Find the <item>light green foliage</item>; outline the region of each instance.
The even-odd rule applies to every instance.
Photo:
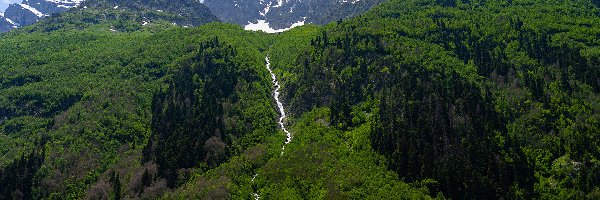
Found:
[[[373,151],[368,144],[369,124],[365,124],[352,131],[344,132],[337,130],[329,125],[329,109],[317,109],[309,113],[304,114],[299,120],[295,121],[293,126],[290,130],[294,133],[294,141],[287,146],[284,154],[268,161],[258,172],[258,176],[256,180],[261,196],[267,199],[396,199],[425,199],[427,192],[412,189],[412,187],[400,181],[396,174],[387,170],[384,158]]]
[[[169,22],[180,17],[167,13],[150,11],[157,19],[145,27],[139,24],[140,13],[111,9],[76,10],[0,36],[0,169],[26,169],[15,164],[35,163],[40,155],[45,158],[33,175],[25,173],[31,182],[32,198],[67,199],[113,197],[118,190],[124,198],[203,199],[250,199],[255,191],[264,199],[430,199],[432,195],[439,198],[576,199],[597,199],[600,195],[600,80],[600,10],[592,1],[491,0],[487,1],[391,0],[360,16],[321,26],[304,26],[278,35],[244,31],[240,26],[215,22],[192,28],[176,27]],[[143,152],[152,134],[153,95],[175,86],[176,73],[188,64],[200,44],[216,38],[234,54],[235,72],[242,77],[233,89],[233,95],[218,99],[215,105],[223,105],[222,120],[228,132],[240,133],[230,137],[226,159],[217,166],[209,166],[205,160],[192,160],[198,166],[175,171],[176,187],[168,188],[157,164],[144,159]],[[281,156],[285,135],[278,127],[270,74],[265,68],[264,58],[268,55],[282,87],[282,100],[290,117],[285,121],[294,137]],[[193,91],[200,97],[206,83],[196,74]],[[117,176],[120,183],[115,187],[110,178]],[[95,19],[106,14],[116,17]],[[220,55],[207,51],[202,55]],[[215,63],[226,63],[215,57]],[[189,152],[175,152],[185,156]]]

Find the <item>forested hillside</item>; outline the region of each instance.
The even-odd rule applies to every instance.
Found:
[[[219,24],[206,25],[201,29],[183,29],[164,25],[167,29],[155,34],[151,30],[156,27],[149,26],[140,31],[122,33],[109,31],[106,24],[98,24],[81,31],[65,30],[6,35],[2,40],[2,61],[4,82],[2,86],[2,167],[19,165],[16,161],[23,155],[27,159],[35,159],[27,155],[46,149],[45,161],[39,170],[34,170],[33,195],[28,198],[51,198],[63,196],[70,198],[83,198],[87,195],[114,194],[106,184],[111,182],[108,177],[115,169],[121,179],[123,196],[138,192],[137,185],[128,186],[135,174],[140,171],[139,179],[146,168],[142,160],[142,151],[152,134],[152,103],[156,92],[165,87],[186,56],[202,48],[201,44],[219,37],[221,42],[226,42],[230,49],[238,49],[236,62],[249,66],[242,71],[248,79],[243,80],[249,83],[233,85],[246,92],[234,98],[244,99],[244,104],[228,109],[232,113],[227,116],[248,120],[261,126],[257,131],[246,138],[236,139],[237,147],[228,147],[228,153],[234,154],[269,135],[264,130],[274,130],[275,124],[266,123],[275,118],[275,113],[269,105],[269,81],[259,82],[268,76],[262,70],[262,58],[255,49],[265,45],[260,40],[262,34],[247,32],[236,26]],[[10,176],[2,184],[13,185],[20,176],[3,170],[2,175]],[[2,195],[9,199],[15,190]],[[239,121],[245,126],[239,130],[246,130],[244,121]],[[254,90],[248,91],[251,84]],[[257,86],[265,88],[262,92]]]
[[[75,9],[0,36],[0,199],[255,199],[517,199],[599,199],[600,195],[600,11],[596,1],[487,0],[483,1],[389,0],[358,16],[321,26],[309,25],[278,34],[245,31],[237,25],[219,23],[210,13],[191,10],[197,3],[180,8],[162,1],[137,1],[115,7],[110,1],[98,1],[88,9]],[[289,144],[278,120],[281,112],[274,99],[275,80],[281,84],[281,100],[286,113],[283,123],[292,134]],[[187,10],[189,15],[175,14],[178,9]],[[268,70],[264,58],[271,60]],[[168,7],[162,13],[156,7]]]
[[[290,75],[284,89],[291,112],[299,116],[315,107],[330,107],[331,125],[341,130],[353,130],[370,123],[370,139],[373,149],[386,157],[390,168],[407,182],[427,181],[429,190],[434,194],[440,192],[453,199],[540,198],[598,198],[600,169],[598,144],[600,133],[598,97],[600,74],[598,63],[598,8],[590,2],[570,1],[547,3],[543,1],[515,1],[461,2],[405,1],[393,0],[358,18],[330,25],[310,41],[310,47],[286,69]]]

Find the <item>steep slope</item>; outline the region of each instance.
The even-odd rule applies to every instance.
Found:
[[[255,146],[214,169],[198,173],[181,187],[167,193],[163,198],[170,199],[252,199],[257,195],[262,199],[430,199],[425,189],[418,184],[412,185],[406,184],[393,172],[387,169],[383,157],[370,149],[368,138],[365,134],[367,127],[351,132],[343,132],[329,125],[328,109],[320,109],[305,115],[299,119],[286,118],[282,121],[278,118],[270,119],[273,124],[283,123],[286,129],[280,129],[276,132],[270,133],[270,139],[266,142]],[[314,26],[304,26],[276,36],[269,35],[270,41],[266,54],[278,64],[284,61],[294,62],[292,58],[297,57],[310,44],[309,40],[320,33],[321,28]],[[274,63],[270,66],[277,79],[290,76]],[[273,109],[281,109],[276,99],[277,85],[273,85],[271,96]],[[291,133],[293,140],[289,140],[287,133]],[[282,155],[282,145],[286,147]],[[266,68],[267,62],[261,67]],[[268,69],[263,70],[268,73]]]
[[[268,30],[272,32],[275,30],[288,28],[294,25],[305,24],[325,24],[337,20],[358,15],[370,9],[385,0],[353,0],[351,1],[341,0],[247,0],[243,1],[235,0],[205,0],[204,4],[208,6],[222,21],[238,24],[242,26],[253,25],[246,28],[252,30]]]
[[[0,32],[6,32],[11,30],[15,28],[26,26],[32,24],[36,22],[42,18],[49,16],[54,13],[57,13],[66,11],[70,8],[76,7],[81,4],[82,0],[25,0],[21,3],[16,3],[9,5],[5,12],[3,16],[0,17],[0,21],[9,22],[9,25],[2,22],[0,22]]]
[[[15,198],[37,199],[58,196],[67,196],[71,198],[83,198],[88,188],[111,166],[124,159],[121,155],[141,156],[141,149],[147,142],[150,119],[148,115],[152,92],[158,88],[159,81],[169,69],[168,64],[193,44],[200,39],[191,35],[185,40],[177,40],[177,34],[151,38],[152,30],[165,31],[176,27],[172,23],[198,25],[217,20],[202,4],[181,4],[185,8],[177,9],[177,5],[169,5],[157,3],[148,3],[143,6],[127,4],[127,6],[140,9],[128,10],[98,5],[72,10],[43,19],[41,23],[34,24],[1,36],[0,60],[0,89],[2,93],[0,102],[0,180],[0,199]],[[176,10],[194,9],[189,15],[147,10],[158,8]],[[141,159],[135,159],[129,164],[140,163]],[[118,34],[122,31],[127,31],[132,34]],[[147,20],[145,26],[138,20]]]
[[[252,30],[262,30],[270,32],[306,24],[325,24],[333,21],[358,15],[386,0],[371,0],[367,1],[353,0],[329,0],[325,1],[317,0],[304,1],[300,0],[255,0],[238,2],[237,0],[207,0],[203,2],[219,19],[225,22],[235,23],[244,26],[251,25],[246,28]],[[163,11],[173,13],[189,18],[206,18],[208,13],[199,1],[161,1],[153,0],[131,1],[99,0],[68,0],[64,1],[50,0],[26,0],[19,4],[11,4],[6,11],[5,16],[0,17],[0,32],[6,32],[15,28],[27,26],[53,14],[64,12],[71,8],[80,8],[80,9],[101,7],[118,9]],[[172,23],[176,23],[185,26],[195,26],[200,23],[179,20]]]
[[[67,1],[43,0],[26,0],[22,3],[18,4],[11,4],[4,14],[4,17],[0,17],[0,31],[3,32],[33,24],[42,19],[54,15],[58,16],[44,22],[50,26],[62,26],[75,23],[92,24],[103,23],[107,20],[117,20],[134,21],[141,25],[146,25],[151,22],[160,20],[177,25],[191,27],[218,20],[202,3],[192,0],[180,0],[176,1],[154,0],[123,1],[113,0],[89,0],[84,2],[83,0]],[[70,13],[60,14],[70,10]],[[61,27],[53,27],[49,29],[56,29]]]
[[[278,36],[246,31],[235,25],[212,23],[196,28],[183,28],[171,25],[169,18],[159,18],[160,26],[154,29],[152,24],[141,26],[137,18],[124,16],[138,16],[137,11],[120,10],[115,4],[99,4],[83,9],[75,9],[45,19],[38,23],[1,36],[0,61],[2,81],[0,85],[0,133],[1,199],[14,197],[33,198],[86,198],[95,199],[120,197],[129,198],[155,198],[163,196],[190,194],[189,198],[214,197],[249,198],[254,190],[250,179],[269,159],[281,156],[281,146],[286,142],[286,135],[278,131],[276,105],[272,98],[271,80],[264,64],[264,53]],[[392,195],[396,191],[404,191],[409,195],[425,197],[425,193],[401,182],[376,159],[361,160],[364,165],[354,169],[362,170],[368,186],[356,188],[367,192],[360,195]],[[318,27],[307,27],[282,39],[278,43],[292,45],[286,41],[301,41],[303,48],[315,34]],[[340,190],[342,183],[358,183],[351,177],[343,180],[320,185],[319,189]],[[362,158],[346,156],[353,150],[347,149],[336,158],[348,160],[346,164],[332,169],[341,170]],[[265,195],[278,191],[273,187],[278,181],[265,181],[262,175],[257,184],[270,186]],[[311,169],[311,165],[296,166],[293,162],[282,165],[300,172]],[[299,147],[289,149],[289,156],[307,159]],[[122,21],[142,27],[137,29],[119,29]],[[308,180],[314,183],[322,182],[324,177],[311,175]],[[336,166],[337,159],[327,159],[328,166]],[[191,190],[186,188],[195,183],[202,185]],[[290,177],[302,178],[303,174],[290,174]],[[98,19],[94,16],[119,14]],[[317,156],[327,151],[317,151]],[[373,151],[364,155],[374,156]],[[136,8],[141,5],[125,5]]]
[[[73,29],[80,30],[92,27],[104,27],[113,31],[131,32],[143,29],[153,29],[160,31],[173,25],[185,27],[192,27],[201,25],[206,23],[218,21],[218,19],[211,13],[209,9],[199,2],[191,0],[181,0],[176,2],[172,1],[159,0],[147,1],[149,0],[129,1],[122,2],[111,0],[94,0],[83,3],[79,8],[73,8],[66,12],[56,13],[39,21],[35,26],[28,26],[20,29],[19,33],[38,31],[49,32],[49,31]]]
[[[0,12],[0,33],[5,32],[7,32],[15,28],[16,28],[16,26],[13,21],[4,17],[4,13],[2,12]]]
[[[48,33],[37,32],[3,36],[0,49],[2,74],[0,113],[2,117],[0,138],[1,166],[12,171],[2,171],[1,188],[9,190],[0,194],[0,199],[9,198],[16,194],[35,199],[62,196],[77,198],[114,193],[105,184],[123,183],[122,194],[132,198],[138,195],[146,197],[157,195],[150,192],[140,194],[146,188],[159,188],[164,176],[156,176],[151,165],[142,161],[142,151],[151,135],[153,95],[161,87],[170,83],[173,72],[185,67],[186,62],[180,62],[202,48],[201,44],[212,44],[216,37],[225,50],[234,49],[236,65],[230,66],[231,70],[239,70],[241,75],[230,74],[235,83],[228,90],[232,96],[226,100],[216,96],[208,110],[222,104],[222,110],[215,110],[214,115],[202,112],[203,119],[221,119],[225,123],[215,134],[220,135],[227,146],[224,153],[210,154],[211,167],[224,161],[225,156],[234,155],[270,135],[276,124],[270,122],[276,115],[270,105],[268,76],[262,67],[262,56],[254,49],[263,45],[258,42],[249,42],[261,36],[253,33],[246,33],[237,26],[219,24],[197,29],[171,29],[155,35],[148,31],[140,31],[124,34],[103,29],[73,30],[60,30]],[[29,168],[17,167],[28,161],[17,162],[23,153],[23,159],[38,162],[39,157],[46,158],[39,170],[33,165]],[[219,89],[217,74],[201,72],[207,76],[200,81],[208,86],[212,81],[215,90]],[[147,168],[153,176],[151,185],[143,185],[140,181],[142,174]],[[218,55],[207,51],[203,55],[215,57],[215,64],[206,64],[218,68]],[[27,157],[34,148],[46,149],[46,155],[37,153]],[[33,181],[25,179],[34,173],[38,178]],[[121,180],[114,179],[113,170]],[[201,149],[210,147],[202,142]],[[235,32],[242,36],[228,36]],[[13,168],[25,171],[14,172]],[[208,100],[210,92],[203,98]],[[132,177],[139,172],[139,178]],[[29,56],[16,56],[23,53]],[[177,109],[177,116],[182,116]]]
[[[390,0],[359,16],[321,26],[308,25],[280,34],[267,34],[244,30],[237,25],[214,22],[188,28],[172,25],[202,23],[216,19],[194,19],[196,9],[187,17],[168,11],[169,5],[154,1],[127,2],[101,1],[47,18],[36,24],[0,36],[0,199],[120,199],[249,199],[258,196],[265,199],[430,199],[433,195],[440,199],[600,199],[600,67],[600,40],[600,9],[592,1],[492,0],[488,1]],[[271,8],[279,8],[292,1],[273,1]],[[358,5],[363,0],[344,2]],[[191,3],[183,8],[197,8]]]
[[[599,9],[590,1],[564,1],[556,4],[543,1],[497,1],[477,2],[392,0],[359,17],[328,26],[294,59],[273,57],[273,65],[281,67],[284,101],[288,103],[288,110],[293,117],[302,117],[316,108],[326,108],[330,126],[346,132],[364,131],[349,138],[369,137],[370,148],[385,156],[389,167],[406,181],[427,185],[432,195],[438,193],[454,199],[551,198],[568,199],[598,198],[600,189],[599,168],[600,109],[599,105],[600,71],[598,64],[600,43],[595,35],[600,32]],[[285,55],[295,51],[286,49],[279,53]]]
[[[145,20],[155,20],[159,19],[166,20],[177,25],[191,27],[218,20],[211,12],[208,8],[198,1],[194,0],[173,0],[169,1],[163,0],[145,0],[127,1],[105,0],[88,0],[82,5],[90,8],[124,10],[130,13],[137,13],[137,18],[141,18]]]

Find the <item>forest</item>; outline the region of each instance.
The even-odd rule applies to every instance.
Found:
[[[131,13],[109,10],[78,10],[51,17],[31,26],[0,35],[0,199],[254,199],[254,193],[262,199],[599,199],[600,192],[600,4],[596,1],[489,0],[485,1],[407,0],[389,0],[358,16],[337,20],[323,26],[307,25],[278,34],[245,31],[237,25],[215,22],[213,18],[191,20],[203,24],[194,28],[172,25],[169,20],[184,20],[166,14],[147,26],[138,25],[136,16],[146,16],[142,11]],[[286,137],[277,123],[279,113],[273,98],[272,78],[265,66],[265,57],[269,58],[274,72],[281,85],[281,98],[288,116],[284,122],[294,139],[282,150]],[[81,21],[94,16],[105,16],[103,12],[114,13],[98,21]]]

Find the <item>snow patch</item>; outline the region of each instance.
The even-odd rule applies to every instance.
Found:
[[[19,5],[23,8],[28,10],[37,16],[41,18],[42,17],[49,16],[47,15],[46,15],[34,8],[26,4],[17,4]]]
[[[5,18],[6,21],[12,25],[13,25],[13,28],[16,28],[20,25],[16,23],[12,20],[8,18]]]
[[[66,8],[70,8],[77,7],[85,0],[45,0],[46,2],[55,3],[53,4],[58,4],[57,7]]]
[[[349,3],[354,4],[360,1],[361,0],[341,0],[341,3]]]
[[[270,10],[272,3],[271,1],[264,9],[261,13],[260,11],[259,14],[262,16],[266,16],[266,15]]]
[[[85,0],[46,0],[44,1],[58,4],[79,4]]]
[[[304,20],[296,22],[297,23],[292,24],[289,28],[279,29],[274,29],[270,27],[268,22],[265,21],[267,20],[258,20],[258,22],[254,24],[249,22],[249,24],[244,27],[245,30],[254,31],[262,31],[268,33],[278,33],[287,31],[293,28],[305,25],[305,21]]]
[[[283,4],[283,0],[277,0],[278,4],[272,7],[275,7],[273,8],[281,7]],[[286,1],[287,3],[287,0]]]

